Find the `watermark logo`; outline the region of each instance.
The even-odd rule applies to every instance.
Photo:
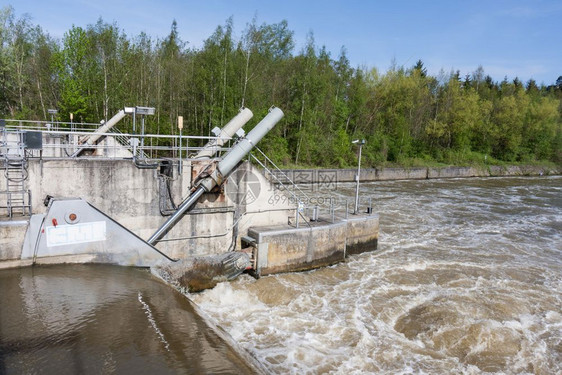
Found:
[[[269,205],[287,205],[291,206],[302,205],[307,207],[320,206],[335,206],[339,200],[328,192],[337,190],[337,171],[301,170],[290,170],[288,171],[274,171],[272,174],[272,183],[268,200]]]
[[[296,205],[300,203],[309,206],[325,206],[337,204],[337,198],[330,196],[327,191],[337,191],[337,175],[336,171],[297,170],[293,171],[274,171],[269,179],[272,184],[262,184],[257,172],[253,171],[251,167],[243,165],[232,173],[228,178],[224,190],[226,196],[233,202],[237,204],[248,205],[254,203],[261,194],[268,194],[267,200],[268,204],[276,206],[280,205],[287,206]],[[297,185],[292,185],[293,180]]]
[[[330,190],[337,191],[337,171],[307,170],[291,170],[287,171],[272,171],[274,185],[278,189],[288,188],[292,182],[296,183],[301,191],[310,192],[324,192]]]
[[[237,204],[247,205],[251,204],[257,200],[261,192],[261,183],[259,177],[249,168],[240,167],[229,176],[225,185],[225,195],[232,201]]]

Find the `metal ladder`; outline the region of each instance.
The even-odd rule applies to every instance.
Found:
[[[6,152],[3,156],[4,170],[4,175],[6,179],[6,190],[3,192],[6,196],[6,205],[4,206],[7,210],[7,214],[11,218],[16,214],[31,216],[31,191],[26,189],[25,182],[28,176],[27,169],[27,160],[25,156],[25,149],[18,143],[17,153],[10,153],[10,149],[5,141]]]

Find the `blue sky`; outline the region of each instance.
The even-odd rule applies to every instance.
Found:
[[[61,38],[72,25],[85,27],[96,22],[99,17],[110,23],[115,22],[130,38],[144,31],[153,37],[165,37],[169,32],[172,21],[176,19],[181,38],[192,47],[200,47],[218,25],[223,25],[228,17],[233,16],[236,36],[241,35],[247,25],[256,15],[258,23],[275,23],[285,19],[295,33],[296,53],[302,48],[308,33],[312,30],[317,46],[325,45],[333,58],[337,58],[343,45],[353,66],[387,70],[393,61],[400,66],[410,67],[420,58],[431,74],[438,75],[442,68],[447,74],[452,70],[459,70],[463,76],[476,70],[479,65],[496,80],[519,78],[524,82],[533,77],[538,83],[553,84],[562,73],[562,1],[544,0],[515,1],[493,0],[378,1],[256,0],[243,1],[213,0],[110,1],[106,0],[0,0],[1,6],[12,5],[18,17],[27,12],[34,23],[41,26],[54,37]]]

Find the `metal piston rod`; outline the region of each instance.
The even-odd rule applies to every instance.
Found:
[[[203,193],[211,191],[214,187],[223,183],[224,179],[252,149],[282,118],[285,114],[278,108],[272,107],[267,116],[260,121],[253,130],[248,133],[246,137],[240,140],[224,157],[219,163],[217,167],[211,175],[197,182],[197,188],[192,194],[181,203],[177,210],[146,242],[152,245],[156,244],[181,218],[182,215],[194,205]]]
[[[106,133],[121,120],[126,116],[126,112],[123,110],[121,110],[109,120],[105,122],[91,135],[89,135],[80,142],[82,146],[91,146],[98,142],[102,135],[100,134]],[[80,148],[73,153],[70,157],[76,157],[80,155],[85,148]]]
[[[210,140],[197,155],[194,156],[194,159],[207,159],[211,158],[220,150],[223,145],[235,135],[237,131],[249,121],[254,116],[251,110],[247,108],[241,108],[238,114],[225,125],[216,139]]]
[[[147,241],[148,244],[154,245],[166,234],[169,229],[171,229],[186,211],[190,209],[205,192],[205,188],[201,186],[179,205],[176,211]]]

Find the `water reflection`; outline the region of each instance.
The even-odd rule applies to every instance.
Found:
[[[210,373],[217,374],[250,373],[250,369],[195,313],[191,304],[185,297],[153,279],[148,271],[121,267],[68,265],[0,271],[0,374],[63,374],[67,373],[82,374],[118,373],[123,374]]]

